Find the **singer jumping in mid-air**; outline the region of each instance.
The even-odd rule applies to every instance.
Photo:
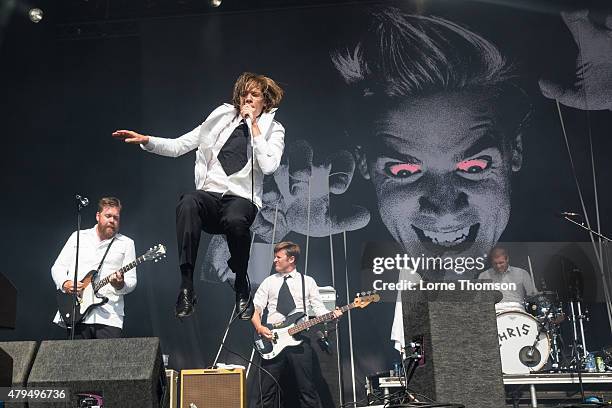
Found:
[[[283,96],[283,90],[271,79],[266,76],[245,72],[237,80],[234,86],[232,104],[224,104],[215,109],[202,124],[184,135],[174,139],[168,139],[144,135],[130,130],[117,130],[112,135],[132,144],[140,144],[144,150],[166,156],[177,157],[197,148],[195,168],[195,180],[196,190],[181,196],[176,209],[176,227],[181,277],[181,284],[175,310],[176,316],[182,318],[192,314],[196,303],[193,286],[193,274],[202,230],[212,234],[225,234],[231,256],[227,263],[235,275],[236,311],[244,321],[252,318],[253,310],[247,273],[250,244],[250,227],[262,205],[263,176],[274,172],[279,166],[284,147],[284,127],[273,118]]]

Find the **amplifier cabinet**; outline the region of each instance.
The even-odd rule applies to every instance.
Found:
[[[223,369],[203,369],[181,370],[181,379],[180,383],[181,393],[181,397],[180,408],[246,408],[246,393],[245,370],[240,368],[231,370]]]

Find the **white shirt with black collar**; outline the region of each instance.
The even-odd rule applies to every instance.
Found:
[[[295,312],[299,312],[303,313],[302,281],[301,274],[295,269],[291,272],[286,274],[276,273],[267,277],[261,284],[255,294],[253,302],[256,309],[261,315],[267,306],[268,312],[267,323],[274,324],[284,321],[286,317],[276,310],[279,291],[283,283],[285,276],[290,276],[287,280],[287,284],[294,300],[296,307]],[[320,316],[330,312],[324,305],[321,298],[318,287],[314,279],[309,276],[304,276],[306,301],[307,305],[311,306],[316,316]]]

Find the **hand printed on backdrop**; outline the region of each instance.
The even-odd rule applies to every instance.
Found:
[[[570,31],[578,48],[578,54],[576,59],[575,76],[574,83],[568,86],[540,78],[539,84],[543,95],[551,99],[557,99],[560,103],[569,107],[585,110],[612,110],[612,15],[606,15],[601,25],[589,19],[589,10],[581,10],[573,12],[562,12],[561,17]]]
[[[370,212],[364,207],[353,205],[343,212],[334,212],[334,201],[346,192],[352,180],[355,169],[355,162],[353,157],[348,151],[340,150],[327,157],[323,164],[315,164],[313,149],[307,141],[299,140],[287,145],[285,152],[285,159],[275,174],[264,178],[263,207],[259,212],[251,228],[257,239],[266,243],[279,242],[289,233],[293,232],[314,237],[322,237],[347,231],[357,230],[366,226],[370,219]],[[206,280],[220,281],[233,280],[233,275],[226,264],[230,256],[224,235],[214,235],[210,241],[203,266],[203,274]],[[269,261],[270,245],[259,245],[255,244],[252,249],[250,264]],[[249,272],[263,269],[266,275],[270,269],[271,264],[248,268]],[[261,281],[251,276],[253,283]]]

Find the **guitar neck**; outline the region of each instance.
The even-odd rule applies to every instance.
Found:
[[[334,312],[330,312],[323,315],[308,320],[304,322],[291,327],[288,331],[289,335],[294,335],[302,331],[306,330],[315,325],[321,323],[335,319],[334,318]],[[341,307],[340,309],[343,313],[355,307],[355,302],[354,302]]]
[[[132,269],[141,263],[145,261],[144,256],[140,256],[130,263],[124,266],[115,272],[115,273],[119,272],[124,273]],[[110,282],[111,277],[114,273],[102,279],[98,282],[94,284],[94,292],[96,292],[104,286]]]

